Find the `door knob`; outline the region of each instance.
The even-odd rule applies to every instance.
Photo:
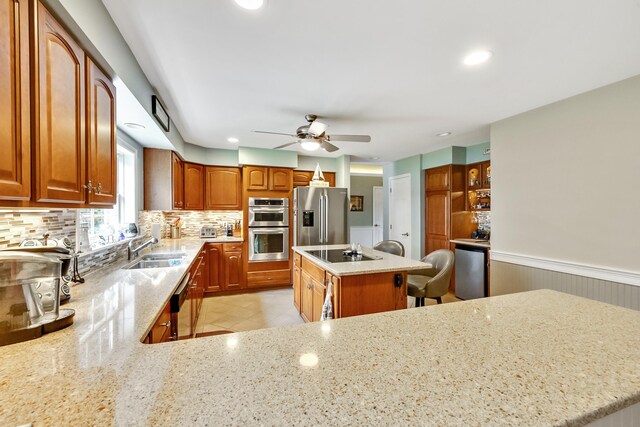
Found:
[[[377,224],[374,224],[375,227],[379,227],[381,225]]]
[[[409,234],[407,231],[407,233],[403,233],[402,236],[407,236],[408,238]]]

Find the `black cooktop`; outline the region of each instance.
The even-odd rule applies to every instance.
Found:
[[[350,255],[343,249],[329,249],[327,250],[311,250],[305,251],[309,254],[322,260],[326,262],[332,263],[349,262],[366,261],[375,260],[381,258],[374,258],[364,255]]]

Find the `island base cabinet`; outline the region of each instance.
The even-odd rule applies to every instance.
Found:
[[[339,277],[325,270],[306,258],[302,258],[299,268],[294,257],[294,304],[299,310],[301,317],[307,322],[320,321],[328,289],[328,284],[332,283],[331,298],[333,309],[333,318],[338,318],[389,311],[407,308],[407,271],[402,271],[353,275]]]
[[[339,295],[340,295],[339,314],[340,317],[345,317],[389,311],[407,308],[407,276],[406,272],[393,272],[389,273],[382,273],[353,276],[347,276],[340,278]],[[395,275],[402,275],[401,286],[395,286]]]

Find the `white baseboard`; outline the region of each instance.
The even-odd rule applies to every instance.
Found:
[[[537,268],[586,277],[613,282],[637,286],[640,286],[640,273],[635,272],[615,270],[609,268],[549,259],[492,250],[490,252],[491,261],[497,261]]]

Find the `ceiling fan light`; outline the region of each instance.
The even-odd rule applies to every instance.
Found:
[[[235,0],[236,3],[241,7],[245,9],[251,10],[255,10],[259,9],[263,6],[264,2],[264,0]]]
[[[320,148],[320,144],[318,141],[310,140],[302,140],[300,144],[303,149],[307,151],[314,151]]]

